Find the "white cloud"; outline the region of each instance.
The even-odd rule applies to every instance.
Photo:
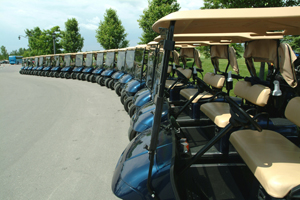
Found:
[[[97,25],[91,24],[80,24],[80,27],[87,28],[85,29],[91,30],[95,30],[99,27]]]
[[[95,50],[100,48],[100,46],[95,39],[86,39],[89,38],[95,38],[95,31],[98,27],[100,20],[102,20],[106,9],[111,8],[115,9],[125,29],[128,34],[127,38],[130,42],[130,46],[135,46],[139,41],[138,37],[140,37],[142,32],[137,22],[144,9],[148,7],[148,1],[144,0],[91,0],[87,1],[77,0],[25,0],[1,0],[0,15],[0,27],[6,27],[1,29],[1,37],[2,35],[0,46],[4,45],[9,52],[21,48],[27,48],[27,39],[18,40],[18,35],[24,35],[24,29],[32,29],[37,26],[41,29],[49,29],[54,26],[60,26],[61,30],[64,30],[67,19],[76,18],[80,27],[80,32],[85,39],[85,41],[83,50]],[[203,4],[203,0],[198,1],[184,0],[178,0],[182,10],[186,10],[199,9]]]

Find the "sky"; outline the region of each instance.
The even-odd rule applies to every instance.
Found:
[[[100,21],[104,19],[105,9],[112,8],[117,11],[117,14],[128,35],[126,39],[130,41],[128,46],[136,46],[142,33],[137,21],[143,13],[143,10],[148,7],[148,0],[72,0],[0,0],[0,25],[1,29],[0,34],[0,46],[4,45],[9,53],[20,48],[28,48],[28,39],[23,37],[19,41],[18,36],[20,35],[25,36],[24,29],[32,29],[37,26],[42,30],[51,28],[58,25],[62,31],[65,29],[65,22],[71,18],[76,18],[79,24],[80,33],[84,38],[84,45],[81,51],[88,51],[101,50],[103,49],[97,41],[95,37],[96,31],[99,25]],[[203,0],[177,0],[181,8],[180,10],[196,10],[203,6]]]

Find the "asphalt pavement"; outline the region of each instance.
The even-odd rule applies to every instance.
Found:
[[[32,76],[19,74],[20,65],[0,65],[0,199],[25,200],[31,200],[90,199],[94,200],[99,199],[104,200],[116,199],[111,190],[111,181],[116,164],[122,152],[129,143],[127,134],[130,118],[124,110],[119,98],[114,91],[98,85],[84,81]]]

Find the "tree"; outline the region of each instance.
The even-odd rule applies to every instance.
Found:
[[[127,35],[121,21],[118,17],[116,11],[110,8],[109,7],[104,15],[104,21],[100,21],[98,29],[96,31],[96,36],[97,40],[104,49],[112,49],[123,48],[128,47],[129,41],[125,39]]]
[[[139,24],[139,27],[143,29],[142,37],[139,37],[140,41],[141,40],[140,44],[146,44],[154,40],[154,38],[160,35],[152,30],[152,25],[159,19],[171,13],[179,10],[180,6],[177,2],[177,0],[148,0],[148,8],[143,10],[143,15],[140,15],[140,18],[137,20]]]
[[[268,0],[264,1],[250,0],[204,0],[204,7],[200,8],[203,9],[223,8],[242,8],[261,7],[282,7],[295,6],[300,4],[299,0]]]
[[[65,53],[76,52],[81,51],[81,50],[83,46],[84,39],[79,32],[80,29],[79,29],[77,20],[74,18],[70,19],[68,19],[66,23],[65,21],[65,31],[61,31],[62,35],[61,41],[60,43]]]
[[[204,7],[201,7],[201,9],[209,9],[230,8],[241,8],[262,7],[282,7],[295,6],[300,5],[300,1],[298,0],[269,0],[265,1],[249,0],[204,0]],[[290,43],[291,47],[296,51],[300,50],[299,46],[300,44],[300,37],[298,36],[285,36],[283,41]],[[236,49],[237,57],[241,57],[240,54],[241,54],[243,49],[241,44],[230,44]],[[205,48],[201,48],[201,50],[205,55],[209,54]]]
[[[50,29],[41,31],[39,27],[35,27],[35,28],[31,30],[27,29],[26,28],[25,33],[28,39],[29,53],[28,51],[29,56],[42,55],[52,54],[54,53],[53,42],[52,33],[57,32],[59,32],[60,30],[59,26],[55,26]],[[55,42],[57,51],[55,52],[60,53],[61,51],[61,46],[59,43],[59,39],[61,38],[61,34],[57,33],[56,35]]]
[[[0,48],[1,53],[0,56],[0,60],[8,60],[9,55],[5,46],[2,45]]]

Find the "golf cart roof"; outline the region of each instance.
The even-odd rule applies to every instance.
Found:
[[[155,41],[150,41],[152,42],[147,43],[148,46],[155,45],[157,45],[159,43]]]
[[[281,39],[284,37],[281,35],[267,35],[259,36],[252,32],[247,32],[249,33],[220,33],[200,34],[174,34],[173,39],[177,44],[177,41],[205,41],[219,43],[242,43],[248,41],[254,40],[269,39]],[[158,42],[163,39],[160,35],[154,39],[154,40]]]
[[[110,49],[108,50],[106,51],[108,52],[118,52],[119,49]]]
[[[104,53],[108,51],[106,50],[102,50],[98,51],[94,51],[94,53]]]
[[[152,29],[159,34],[159,27],[168,28],[171,21],[176,21],[174,32],[175,34],[194,33],[221,33],[254,32],[258,35],[270,35],[274,34],[287,35],[300,35],[300,23],[299,19],[300,15],[300,7],[282,7],[278,8],[250,8],[226,9],[191,10],[181,11],[172,13],[160,19],[153,24]],[[280,32],[271,32],[280,30]]]

